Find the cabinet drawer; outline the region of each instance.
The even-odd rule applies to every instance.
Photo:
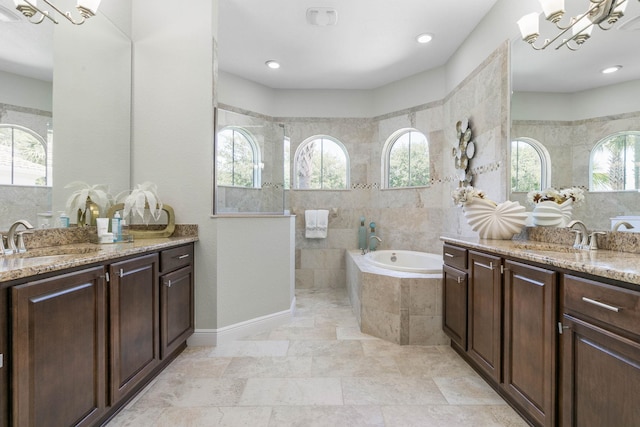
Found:
[[[569,275],[565,275],[563,280],[564,288],[564,304],[565,308],[601,321],[640,336],[640,292],[634,291],[605,284],[590,280]]]
[[[193,244],[182,246],[162,251],[160,254],[160,271],[164,273],[172,271],[185,266],[190,265],[193,261]]]
[[[444,263],[450,266],[463,270],[467,270],[467,250],[462,248],[450,245],[445,243],[443,247],[443,257]]]

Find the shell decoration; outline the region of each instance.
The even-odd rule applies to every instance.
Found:
[[[464,204],[464,214],[469,224],[473,230],[478,232],[481,238],[492,239],[511,239],[513,235],[519,233],[522,229],[526,222],[527,216],[526,209],[517,202],[507,201],[497,204],[489,200],[477,198],[470,203]]]
[[[560,204],[559,204],[554,201],[546,201],[540,202],[533,208],[532,216],[534,225],[538,226],[563,227],[571,221],[573,204],[572,200],[568,200]]]

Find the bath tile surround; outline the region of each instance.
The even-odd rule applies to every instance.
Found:
[[[297,313],[290,323],[259,335],[216,347],[189,347],[151,384],[106,426],[111,427],[157,427],[182,425],[275,427],[294,426],[379,426],[394,427],[421,426],[456,427],[461,425],[518,427],[528,425],[448,346],[400,346],[359,332],[345,289],[332,288],[321,290],[297,290]]]

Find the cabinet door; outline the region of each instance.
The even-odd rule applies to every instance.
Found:
[[[186,339],[194,332],[194,291],[193,268],[189,266],[165,275],[161,277],[161,344],[161,358],[163,359],[168,356],[187,340]]]
[[[8,371],[9,353],[9,347],[8,343],[9,335],[9,321],[8,317],[10,312],[8,304],[8,288],[0,288],[0,427],[9,427],[9,375]]]
[[[443,330],[457,346],[466,352],[467,346],[467,273],[444,264],[443,269]]]
[[[109,300],[111,343],[110,373],[111,377],[111,404],[114,404],[142,382],[157,366],[159,359],[159,327],[158,263],[158,254],[152,254],[113,264],[109,267],[110,273],[110,296]]]
[[[563,332],[562,389],[562,426],[589,427],[607,426],[624,427],[638,426],[640,422],[640,344],[565,314],[563,324],[568,328]]]
[[[501,380],[501,332],[502,288],[500,268],[501,264],[501,258],[469,250],[468,307],[468,329],[467,333],[468,345],[468,355],[476,362],[477,366],[498,382]]]
[[[557,278],[555,272],[511,261],[505,261],[504,298],[504,335],[503,386],[516,402],[520,404],[540,426],[555,426],[556,353],[556,328]]]
[[[106,405],[106,294],[103,267],[99,267],[12,287],[13,335],[12,371],[13,375],[13,426],[91,426],[104,412]]]

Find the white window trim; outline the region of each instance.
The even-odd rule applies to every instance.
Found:
[[[640,189],[632,190],[593,190],[593,157],[595,152],[598,147],[606,141],[610,139],[614,138],[620,135],[627,135],[631,134],[640,136],[640,131],[620,131],[608,135],[598,141],[593,147],[590,152],[589,159],[589,191],[610,193],[617,192],[619,193],[624,192],[636,192],[640,191]],[[626,168],[625,171],[626,174]]]

